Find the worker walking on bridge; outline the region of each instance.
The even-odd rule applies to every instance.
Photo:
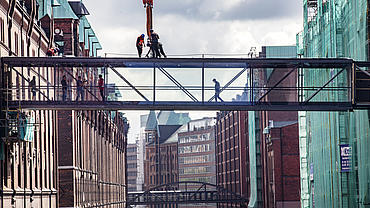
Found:
[[[143,34],[141,34],[137,39],[136,44],[136,46],[138,53],[140,59],[143,51],[144,43],[144,39],[145,35]]]
[[[219,95],[221,91],[220,86],[220,84],[214,77],[213,81],[215,84],[215,93],[214,98],[215,96],[215,100],[217,103],[217,99],[220,99],[221,102],[225,102],[223,100]]]

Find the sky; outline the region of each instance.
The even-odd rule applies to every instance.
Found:
[[[301,31],[303,26],[303,0],[181,0],[154,0],[153,17],[153,28],[158,34],[168,57],[178,55],[190,57],[194,54],[212,54],[216,57],[224,57],[234,53],[236,57],[243,57],[239,54],[248,54],[251,47],[256,47],[258,52],[264,46],[295,45],[297,33]],[[146,14],[141,0],[82,0],[90,13],[87,17],[91,24],[103,48],[99,53],[103,56],[118,56],[122,57],[133,56],[137,54],[135,43],[138,36],[146,31]],[[132,112],[125,112],[130,123],[129,140],[133,141],[139,129],[139,115],[147,112]],[[151,83],[150,79],[145,76],[145,72],[139,72],[131,70],[124,74],[131,80],[137,80],[137,77],[141,77],[140,82],[145,83]],[[192,119],[208,116],[214,116],[215,112],[190,112]],[[221,85],[229,80],[232,75],[228,76],[219,75]],[[117,77],[111,77],[110,82],[117,82]],[[209,78],[206,84],[212,84]],[[147,49],[143,49],[145,54]]]

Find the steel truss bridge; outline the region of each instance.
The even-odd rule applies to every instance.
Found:
[[[370,109],[370,74],[368,69],[370,62],[360,62],[349,59],[270,59],[256,58],[252,59],[232,58],[171,58],[161,59],[127,58],[82,58],[60,57],[2,57],[1,62],[1,92],[3,107],[5,99],[7,108],[69,110],[150,110],[250,110],[307,111],[345,111],[357,109]],[[88,98],[83,101],[75,101],[75,83],[78,71],[83,74],[93,70],[103,72],[105,80],[115,77],[116,88],[124,92],[122,101],[102,101],[97,86],[86,86],[86,94]],[[60,80],[62,75],[66,75],[71,81],[69,100],[62,101]],[[22,95],[22,91],[28,91],[30,79],[25,75],[37,77],[37,100]],[[221,85],[220,96],[226,101],[222,102],[215,102],[213,79],[215,75],[222,74],[223,81]],[[317,76],[318,82],[307,84],[305,77],[311,72],[318,72],[329,76]],[[268,76],[272,73],[281,73],[280,77],[272,82]],[[244,98],[234,101],[230,98],[242,93]],[[286,82],[293,76],[295,83]],[[341,96],[328,96],[337,93]],[[137,73],[136,77],[131,75]],[[224,81],[227,77],[228,82]]]
[[[129,192],[127,199],[127,207],[138,205],[148,205],[181,204],[208,203],[216,204],[221,203],[231,205],[239,205],[242,207],[246,207],[248,200],[240,196],[240,195],[227,190],[222,187],[208,183],[193,181],[181,181],[183,182],[178,182],[160,185],[143,192]]]

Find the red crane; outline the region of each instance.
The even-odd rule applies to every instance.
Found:
[[[146,8],[147,21],[146,25],[147,33],[148,37],[152,37],[151,36],[150,30],[152,29],[152,12],[153,4],[153,0],[143,0],[144,7]]]

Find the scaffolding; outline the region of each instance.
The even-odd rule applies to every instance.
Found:
[[[300,130],[301,174],[301,207],[370,207],[370,150],[370,137],[369,110],[357,110],[353,112],[300,112],[299,116]],[[369,57],[368,4],[367,0],[304,0],[304,31],[297,36],[298,43],[298,47],[305,57],[337,58],[341,57],[352,58],[357,61],[368,61]],[[331,79],[340,69],[333,68],[326,71],[304,70],[300,72],[305,87],[324,83],[324,79]],[[332,93],[318,93],[314,99],[334,99],[339,101],[347,95],[342,92],[334,92]],[[342,86],[348,74],[342,74],[329,86]],[[348,146],[350,159],[347,163],[343,163],[343,152],[341,151],[343,146]],[[368,71],[368,66],[363,66],[361,75],[358,80],[362,79]],[[360,94],[364,92],[368,95],[370,89],[365,85],[361,91],[355,93]],[[310,92],[304,92],[302,96],[306,99],[311,96]]]

